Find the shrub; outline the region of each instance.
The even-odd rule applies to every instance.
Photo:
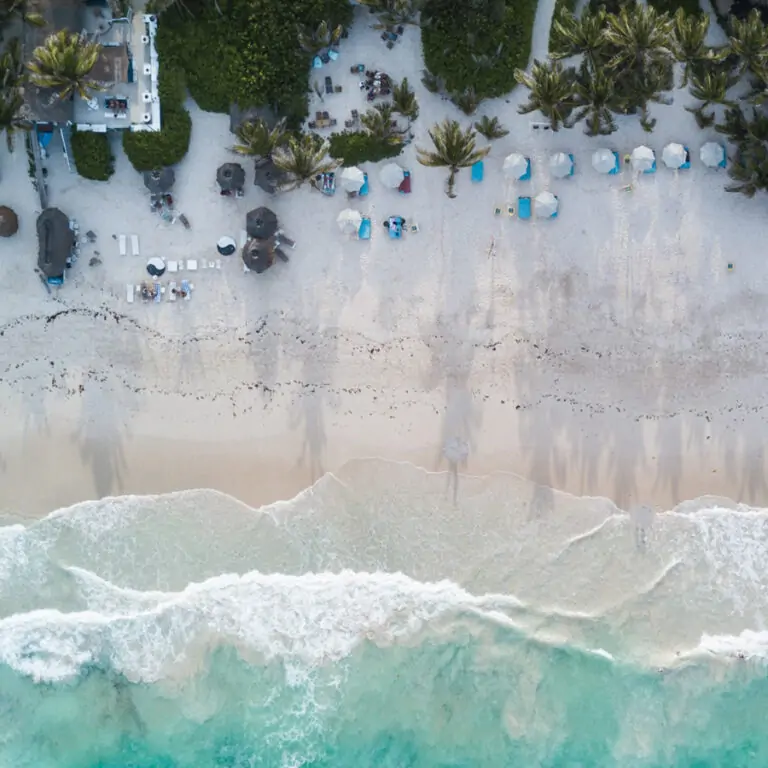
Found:
[[[342,160],[346,166],[357,165],[364,162],[377,162],[381,160],[394,157],[400,154],[403,148],[402,142],[389,140],[382,140],[364,132],[345,132],[332,134],[330,138],[330,149],[329,153],[333,158]]]
[[[172,64],[183,72],[191,95],[203,110],[227,113],[232,103],[244,108],[269,105],[288,117],[289,124],[295,124],[306,116],[306,95],[308,90],[311,56],[299,46],[298,28],[315,28],[324,19],[331,26],[351,24],[353,9],[347,0],[222,0],[219,4],[190,0],[185,3],[188,11],[176,4],[163,13],[158,29],[157,46],[161,61]],[[217,5],[222,9],[223,15],[216,10]]]
[[[160,132],[148,131],[137,132],[123,131],[123,148],[131,163],[137,171],[146,171],[161,167],[174,165],[182,160],[188,151],[191,135],[192,122],[189,114],[184,107],[184,88],[183,73],[168,64],[161,64],[159,85],[158,89],[161,105],[161,128]]]
[[[682,7],[686,14],[699,15],[703,12],[698,0],[649,0],[650,4],[655,7],[658,12],[668,12],[671,17],[678,8]]]
[[[73,157],[78,174],[84,178],[97,181],[106,181],[114,174],[114,157],[111,150],[109,139],[107,133],[99,133],[79,131],[74,128],[71,137],[71,144]]]
[[[422,35],[425,63],[429,72],[443,79],[447,92],[460,93],[471,87],[480,99],[499,96],[509,91],[515,86],[514,71],[527,66],[531,48],[531,38],[537,0],[509,0],[503,7],[491,0],[476,3],[468,10],[466,0],[426,0],[422,16]]]

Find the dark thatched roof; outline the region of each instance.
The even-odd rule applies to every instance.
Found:
[[[221,189],[228,192],[242,190],[245,183],[245,172],[242,166],[236,163],[225,163],[217,169],[217,181]]]
[[[243,248],[242,255],[243,262],[250,270],[260,274],[264,272],[274,264],[275,258],[275,250],[276,242],[273,237],[266,240],[250,239]]]
[[[63,212],[56,208],[47,208],[39,216],[37,220],[37,230],[39,242],[39,249],[38,266],[47,277],[57,277],[62,276],[66,268],[66,263],[71,254],[74,243],[74,235],[69,224],[69,219]]]
[[[284,173],[274,165],[275,164],[269,159],[258,161],[255,166],[254,184],[269,194],[274,194],[278,189],[285,177]]]
[[[12,209],[6,206],[0,206],[0,236],[5,237],[10,237],[18,232],[18,216]]]
[[[173,169],[167,167],[161,169],[144,172],[143,177],[146,188],[153,194],[163,194],[167,192],[172,188],[175,181],[175,174]]]
[[[272,210],[265,207],[260,207],[249,212],[246,218],[246,230],[249,237],[257,238],[263,240],[270,238],[275,234],[278,228],[278,220],[276,215]]]

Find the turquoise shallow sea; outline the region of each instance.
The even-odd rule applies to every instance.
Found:
[[[442,479],[407,467],[361,464],[284,504],[256,511],[213,491],[110,499],[58,511],[41,521],[0,527],[0,768],[190,767],[349,768],[555,768],[768,766],[768,675],[764,618],[768,518],[763,511],[701,500],[639,523],[604,500],[550,496],[512,479],[464,480],[457,505]]]

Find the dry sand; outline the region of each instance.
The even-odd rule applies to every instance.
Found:
[[[652,108],[659,124],[652,135],[644,134],[634,118],[621,118],[619,131],[608,138],[588,139],[580,127],[554,134],[531,131],[529,117],[515,113],[522,93],[482,105],[481,113],[498,116],[511,133],[493,144],[483,184],[471,185],[468,170],[459,175],[456,200],[444,196],[446,173],[417,165],[414,146],[428,146],[426,129],[447,115],[468,122],[450,103],[422,89],[419,32],[411,27],[393,52],[386,50],[363,12],[337,62],[326,70],[345,91],[322,104],[341,122],[351,109],[367,106],[348,67],[359,60],[413,83],[422,109],[401,163],[413,173],[413,192],[408,198],[384,188],[370,164],[371,195],[353,205],[374,219],[371,242],[352,241],[340,234],[334,219],[348,201],[304,189],[270,198],[251,185],[241,201],[218,196],[214,170],[231,157],[228,118],[191,108],[194,122],[192,148],[177,170],[175,201],[193,223],[189,232],[150,213],[146,190],[117,145],[117,173],[108,184],[85,181],[68,171],[55,144],[49,162],[51,202],[98,236],[71,271],[65,287],[49,296],[35,274],[37,199],[29,181],[23,144],[11,155],[0,149],[0,204],[11,204],[21,214],[20,234],[0,244],[0,277],[4,289],[0,323],[0,513],[33,516],[87,497],[199,487],[223,489],[252,504],[287,497],[354,457],[373,456],[414,462],[430,470],[509,471],[575,494],[606,495],[623,506],[642,501],[665,507],[708,492],[765,505],[765,386],[768,283],[764,257],[765,201],[725,193],[726,174],[705,169],[698,160],[698,147],[718,134],[700,131],[684,108],[690,97],[676,91],[674,106]],[[246,211],[262,203],[272,206],[297,244],[288,265],[280,263],[264,275],[244,274],[238,255],[223,259],[222,269],[185,274],[195,285],[191,301],[127,304],[124,285],[142,280],[146,257],[216,258],[215,243],[223,233],[239,237]],[[660,152],[671,139],[689,145],[694,162],[690,172],[659,170],[653,177],[601,176],[590,167],[591,152],[603,145],[625,153],[641,142]],[[557,221],[525,221],[493,215],[493,207],[547,188],[562,201]],[[533,160],[533,181],[509,184],[500,173],[504,156],[522,150]],[[578,170],[567,180],[550,179],[546,158],[559,149],[574,153]],[[395,213],[418,222],[421,231],[395,243],[380,223]],[[140,236],[141,256],[119,256],[116,235]],[[536,56],[547,39],[546,3],[542,3],[534,39]],[[102,264],[87,266],[97,250]]]

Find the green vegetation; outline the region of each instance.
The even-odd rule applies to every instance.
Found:
[[[476,148],[476,134],[473,128],[469,127],[463,130],[456,120],[446,120],[436,125],[428,132],[435,148],[431,152],[417,147],[417,155],[419,163],[428,167],[447,167],[450,171],[447,184],[446,193],[451,198],[455,197],[454,190],[455,178],[460,169],[468,167],[483,159],[490,151],[490,147]]]
[[[473,124],[478,133],[482,135],[488,140],[492,140],[506,136],[509,132],[500,122],[497,116],[492,117],[484,116],[478,121]]]
[[[329,152],[330,156],[348,166],[355,165],[365,162],[374,162],[398,156],[402,151],[403,146],[402,142],[382,139],[363,131],[353,132],[345,131],[341,133],[335,133],[331,135]]]
[[[114,160],[107,133],[84,132],[73,129],[71,143],[74,160],[78,174],[87,179],[98,181],[107,181],[114,174]]]
[[[32,60],[28,64],[31,82],[38,86],[54,90],[62,102],[77,95],[84,99],[90,98],[93,91],[103,90],[103,86],[98,83],[89,76],[101,53],[101,45],[90,42],[76,33],[64,29],[56,32],[47,37],[43,45],[36,48],[33,52]]]
[[[678,10],[682,10],[685,14],[692,15],[698,15],[702,13],[702,10],[698,0],[649,0],[650,4],[660,13],[668,13],[670,16],[675,14]]]
[[[22,110],[24,102],[21,87],[23,67],[22,60],[21,43],[17,37],[7,42],[4,53],[0,57],[0,133],[5,132],[9,151],[13,151],[15,132],[23,128]]]
[[[167,63],[162,63],[159,75],[159,94],[161,102],[161,130],[157,132],[148,131],[144,132],[123,131],[123,148],[135,169],[140,172],[173,165],[181,161],[188,151],[191,135],[192,124],[190,116],[184,106],[185,92],[183,74]]]
[[[306,117],[308,85],[312,53],[301,46],[315,45],[321,23],[325,22],[326,31],[351,22],[352,6],[345,0],[224,0],[217,4],[200,0],[187,0],[182,8],[176,4],[164,12],[158,28],[157,44],[161,61],[183,72],[191,95],[203,110],[227,113],[232,103],[244,108],[267,105],[288,118],[288,126],[295,127]]]
[[[309,181],[313,183],[317,175],[330,172],[338,166],[338,162],[328,158],[329,143],[312,134],[301,134],[289,138],[286,145],[277,148],[273,151],[272,160],[275,166],[286,174],[289,180],[287,188],[296,188]]]
[[[471,88],[479,99],[499,96],[511,90],[515,86],[514,69],[525,67],[530,54],[532,29],[537,5],[535,0],[425,0],[422,16],[422,38],[425,62],[429,73],[440,79],[448,93],[461,95]]]
[[[556,0],[550,30],[548,49],[551,51],[556,45],[555,25],[554,21],[575,12],[576,0]]]
[[[238,142],[233,146],[233,151],[241,155],[254,157],[257,161],[270,158],[274,149],[286,143],[288,137],[286,131],[286,119],[281,119],[272,128],[261,118],[249,122],[245,122],[238,126],[235,132]]]

